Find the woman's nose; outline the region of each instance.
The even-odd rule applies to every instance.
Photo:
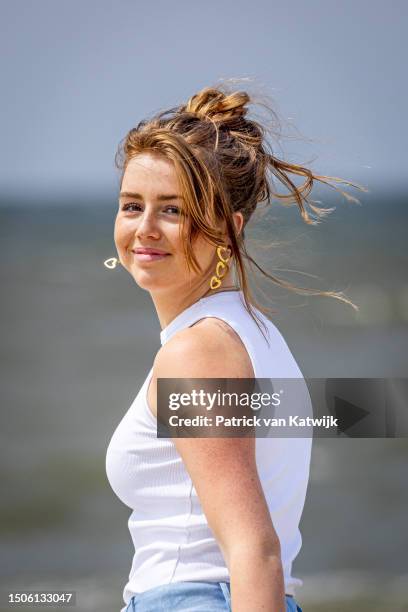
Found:
[[[147,213],[138,218],[137,226],[135,232],[136,237],[140,236],[141,237],[146,236],[159,237],[160,233],[157,223],[152,214]]]

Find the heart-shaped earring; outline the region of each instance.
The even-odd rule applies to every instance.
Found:
[[[119,264],[120,264],[119,260],[117,258],[113,257],[104,261],[104,266],[109,269],[114,269],[118,263]]]
[[[231,259],[232,253],[231,247],[219,245],[216,250],[218,258],[217,262],[216,267],[215,275],[211,277],[210,284],[210,289],[214,290],[220,287],[222,282],[222,278],[225,276],[228,271],[229,267],[229,263]],[[223,253],[228,252],[228,257],[223,257]]]

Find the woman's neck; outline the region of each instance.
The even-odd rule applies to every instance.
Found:
[[[166,327],[182,312],[196,302],[203,298],[229,291],[237,291],[241,287],[234,285],[232,276],[227,275],[219,287],[213,290],[208,287],[207,282],[205,287],[201,286],[186,292],[174,291],[170,294],[158,294],[151,292],[152,299],[155,306],[160,324],[162,329]]]

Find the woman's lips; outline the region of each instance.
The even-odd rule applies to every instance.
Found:
[[[171,254],[168,253],[157,253],[151,252],[153,253],[145,252],[141,253],[134,251],[132,251],[137,261],[144,262],[151,262],[161,260],[165,258]]]

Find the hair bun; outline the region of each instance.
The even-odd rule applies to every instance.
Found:
[[[192,113],[203,119],[206,118],[217,121],[230,121],[245,116],[248,110],[245,106],[250,100],[249,96],[246,92],[238,91],[227,94],[217,88],[206,87],[189,99],[186,105],[182,107],[181,111]]]

